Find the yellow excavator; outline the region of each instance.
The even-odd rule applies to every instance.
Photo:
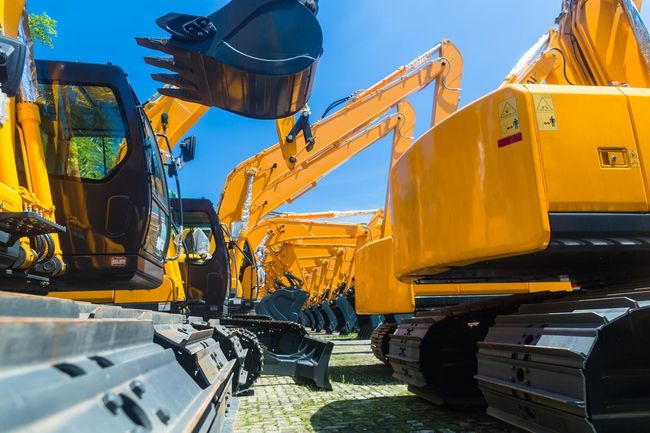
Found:
[[[129,85],[124,72],[117,66],[55,61],[34,61],[24,1],[0,1],[0,54],[0,267],[2,271],[0,301],[2,388],[7,391],[0,399],[0,423],[5,431],[41,430],[69,432],[89,423],[107,431],[220,430],[232,395],[240,390],[246,376],[247,351],[240,343],[247,337],[237,329],[197,317],[33,295],[77,291],[150,290],[163,284],[166,265],[177,258],[169,255],[172,230],[183,231],[175,226],[165,173],[173,174],[180,159],[160,152],[159,142],[169,138],[157,136],[145,111]],[[156,76],[164,82],[173,81],[174,88],[160,89],[165,96],[218,107],[254,118],[288,117],[303,108],[310,93],[314,69],[322,51],[322,33],[315,17],[316,1],[263,1],[254,3],[235,0],[208,17],[168,14],[157,21],[172,37],[165,39],[147,39],[140,42],[170,54],[171,58],[149,60],[178,74]],[[290,32],[259,40],[269,22],[290,30],[300,26],[301,38],[295,44]],[[219,86],[220,76],[227,76],[247,86]],[[192,158],[192,141],[181,144],[183,158]],[[301,56],[279,57],[279,53],[299,52]],[[274,58],[273,66],[262,55]]]
[[[383,217],[383,210],[367,210],[363,211],[336,211],[301,214],[279,214],[264,220],[249,233],[249,240],[254,244],[259,243],[256,252],[256,285],[261,293],[255,295],[260,300],[256,308],[259,314],[265,314],[274,317],[279,314],[285,315],[287,320],[295,320],[317,331],[324,330],[330,333],[336,331],[346,334],[357,329],[359,325],[354,309],[353,293],[346,289],[353,275],[353,257],[358,248],[370,241],[378,234],[378,228]],[[372,220],[367,224],[316,221],[315,218],[335,218],[357,216],[372,213]],[[263,233],[265,238],[258,241]],[[284,283],[285,278],[290,285]]]
[[[278,373],[285,374],[303,373],[303,379],[312,380],[318,385],[326,388],[330,387],[326,374],[331,344],[308,336],[306,331],[295,324],[266,320],[262,323],[254,318],[233,317],[233,312],[223,308],[223,302],[230,290],[228,278],[222,278],[228,273],[229,253],[221,232],[220,223],[215,223],[216,233],[212,232],[208,223],[216,218],[200,200],[188,199],[173,199],[170,207],[178,222],[173,227],[164,267],[163,283],[155,288],[138,290],[119,290],[71,291],[51,293],[50,296],[99,303],[109,303],[124,306],[196,315],[208,319],[220,320],[223,325],[236,327],[243,346],[255,355],[257,361],[248,363],[248,378],[242,387],[248,389],[263,367],[261,350],[267,360],[265,372],[270,372],[272,363],[268,360],[276,354],[283,355],[282,365],[289,365]],[[163,160],[169,162],[168,169],[174,172],[190,159],[196,145],[194,136],[180,140],[208,110],[207,102],[193,96],[188,98],[184,93],[188,88],[184,76],[188,68],[177,64],[176,59],[145,57],[146,63],[175,71],[177,76],[154,74],[154,78],[164,82],[165,86],[143,105],[163,152]],[[252,117],[267,118],[293,113],[299,105],[304,106],[310,87],[304,83],[292,90],[289,101],[275,100],[267,88],[260,87],[259,100],[275,101],[256,108],[253,116],[245,105],[256,106],[247,96],[234,94],[246,89],[231,89],[233,93],[227,100],[217,100],[220,107]],[[290,39],[297,56],[275,61],[272,74],[299,68],[312,68],[309,56],[319,56],[319,49],[306,49],[315,42],[320,42],[320,35],[310,30],[305,34],[306,39],[296,44],[293,37],[296,33],[295,23],[310,22],[303,14],[309,12],[308,19],[315,14],[304,1],[294,4],[292,25],[284,26],[289,32],[281,38]],[[235,7],[230,3],[223,14],[236,14],[229,20],[250,15],[253,23],[250,28],[265,24],[256,22],[264,5]],[[202,230],[212,243],[208,245],[209,259],[197,259],[197,255],[187,247],[195,245],[188,236],[195,235]],[[142,46],[174,54],[173,41],[138,38],[137,42]],[[244,68],[257,70],[266,68],[264,58],[250,64],[248,59]],[[277,55],[270,52],[271,47],[259,46],[254,42],[248,46],[247,51],[263,50],[264,55]],[[184,227],[185,218],[199,218],[203,220],[204,226]],[[166,30],[173,24],[165,24],[167,20],[178,20],[172,16],[165,16],[158,21]],[[298,370],[291,364],[314,364],[315,370],[305,368]],[[279,74],[273,86],[284,86],[286,78]],[[305,75],[294,75],[291,82],[301,83]],[[181,150],[181,157],[173,157],[172,152],[178,145]],[[228,105],[241,96],[242,104]],[[281,40],[280,44],[289,45],[289,40]],[[245,40],[237,40],[239,48]],[[189,206],[193,209],[186,212],[184,208]],[[225,35],[227,29],[219,27]],[[178,188],[176,197],[182,196]]]
[[[274,264],[288,268],[281,272],[275,272],[275,277],[271,276],[275,270],[272,266],[268,271],[256,256],[264,254],[264,240],[267,235],[268,222],[263,220],[251,229],[246,244],[253,246],[244,248],[253,252],[237,273],[245,289],[244,298],[255,300],[255,308],[258,313],[279,320],[295,320],[300,313],[301,303],[311,298],[304,293],[306,288],[299,280],[305,281],[304,277],[299,275],[297,269],[289,271],[295,264],[295,257],[289,254],[288,247],[282,256],[273,255],[272,251],[268,257],[275,257]],[[261,195],[265,202],[276,204],[281,203],[282,195],[285,188],[291,193],[307,187],[311,189],[318,178],[326,174],[332,167],[342,163],[364,149],[372,145],[392,133],[394,141],[410,139],[406,131],[412,131],[415,120],[415,112],[408,102],[402,101],[396,105],[396,112],[382,116],[363,128],[345,136],[330,150],[313,156],[308,165],[304,165],[292,178],[281,179]],[[349,282],[339,281],[332,286],[331,295],[337,295],[332,301],[332,307],[326,302],[321,306],[312,306],[302,317],[301,323],[314,329],[322,329],[326,320],[344,333],[360,327],[364,336],[368,337],[374,328],[381,322],[382,318],[368,315],[358,316],[354,310],[354,288]],[[265,271],[270,277],[265,279],[266,287],[272,289],[279,285],[287,287],[269,293],[255,280],[249,277]],[[301,215],[301,218],[329,217],[342,214],[336,211],[333,215],[323,214]],[[273,149],[279,159],[280,148],[276,145]],[[251,198],[251,208],[260,202]],[[266,153],[262,153],[262,158],[270,158]],[[330,320],[335,314],[338,320]],[[294,275],[286,275],[286,270]],[[227,196],[233,196],[232,190]],[[251,163],[254,158],[245,163]]]
[[[248,232],[263,218],[285,203],[291,203],[316,186],[318,180],[342,163],[374,142],[381,129],[370,130],[373,122],[381,118],[411,95],[420,91],[433,82],[437,82],[435,92],[441,101],[449,101],[450,95],[459,91],[448,85],[462,69],[462,60],[455,46],[448,41],[443,42],[405,66],[401,67],[369,88],[357,92],[333,104],[322,119],[301,133],[294,133],[303,115],[294,123],[277,122],[281,142],[239,164],[227,178],[218,208],[219,219],[228,229],[227,237],[232,243],[236,258],[234,263],[240,269],[244,263],[252,263],[251,252],[255,250],[256,245],[247,245]],[[231,272],[232,286],[237,288],[237,298],[250,300],[252,296],[251,287],[242,287],[236,272]],[[343,107],[329,115],[336,103],[346,103]],[[445,110],[449,107],[444,103],[440,103]],[[356,133],[361,135],[368,128],[368,133],[355,137]]]
[[[252,262],[229,237],[221,233],[226,225],[215,213],[210,201],[203,199],[173,200],[173,209],[184,216],[182,235],[185,253],[177,254],[180,249],[174,243],[167,256],[175,258],[165,263],[165,280],[162,286],[149,290],[130,291],[124,290],[89,292],[69,292],[55,295],[100,302],[110,302],[135,307],[187,312],[189,314],[206,318],[219,318],[220,323],[253,331],[264,348],[264,374],[299,374],[325,388],[330,387],[327,377],[327,366],[333,345],[308,336],[305,329],[297,322],[287,321],[285,315],[251,314],[253,307],[246,307],[246,302],[252,298],[254,281],[244,279],[251,273],[246,271]],[[294,171],[277,180],[276,189],[267,191],[265,198],[274,200],[278,205],[287,199],[286,190],[296,190],[303,181],[311,184],[333,167],[351,157],[393,130],[402,121],[403,113],[385,115],[376,123],[363,117],[357,129],[347,134],[337,131],[330,136],[329,140],[341,140],[334,146],[324,140],[329,137],[321,134],[310,158]],[[175,140],[182,136],[178,131],[192,124],[201,115],[202,107],[163,95],[154,99],[146,105],[148,114],[155,120],[167,113],[169,123],[159,122],[160,131]],[[207,259],[195,260],[191,245],[200,231],[208,240]],[[264,161],[276,158],[281,166],[286,166],[284,144],[279,144],[262,153]],[[242,279],[249,290],[242,297],[230,292],[230,281],[237,281],[240,286]],[[235,260],[236,251],[246,259],[241,263]],[[355,314],[351,306],[347,314]],[[234,186],[228,190],[233,194]],[[234,274],[237,278],[227,278]]]
[[[569,281],[577,287],[574,292],[544,292],[516,295],[420,312],[412,319],[402,321],[390,341],[390,358],[410,360],[402,366],[404,375],[424,375],[431,389],[448,402],[465,403],[482,394],[490,415],[532,432],[593,432],[646,431],[648,426],[647,391],[650,351],[647,339],[648,307],[648,188],[645,155],[650,144],[646,121],[650,113],[650,36],[640,16],[641,0],[565,0],[555,27],[524,56],[500,88],[457,111],[417,140],[391,168],[391,189],[394,271],[402,282],[419,284],[492,282],[496,284],[525,281]],[[379,290],[378,299],[393,299]]]

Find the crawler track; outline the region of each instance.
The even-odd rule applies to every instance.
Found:
[[[389,360],[396,378],[408,384],[412,392],[437,404],[465,405],[486,404],[490,415],[529,431],[549,432],[610,433],[625,431],[644,432],[650,423],[647,391],[650,385],[650,289],[629,291],[600,291],[576,293],[540,293],[512,296],[421,312],[415,318],[403,320],[390,340]]]
[[[523,303],[540,302],[545,298],[559,295],[546,292],[502,297],[479,302],[462,304],[420,312],[414,318],[402,320],[397,329],[390,338],[388,359],[395,378],[407,384],[412,392],[436,404],[443,404],[465,406],[481,405],[486,404],[474,378],[477,368],[476,354],[478,342],[482,341],[498,315],[513,313]]]
[[[371,338],[371,348],[373,353],[376,358],[386,365],[390,365],[388,357],[389,349],[390,337],[398,328],[398,323],[384,323],[373,331]]]
[[[488,403],[488,414],[530,431],[587,433],[646,432],[650,423],[650,414],[648,410],[650,381],[650,290],[640,291],[612,293],[605,295],[572,296],[565,299],[522,305],[515,314],[499,316],[483,342],[479,343],[477,382]]]

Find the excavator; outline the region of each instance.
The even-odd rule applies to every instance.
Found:
[[[386,115],[396,116],[400,113],[387,114],[410,95],[421,91],[437,78],[444,84],[436,88],[436,92],[444,92],[448,76],[451,80],[461,65],[455,64],[462,61],[456,48],[449,41],[443,41],[440,45],[390,74],[372,86],[333,103],[321,120],[297,133],[307,112],[303,110],[297,122],[278,122],[278,130],[281,142],[239,164],[227,177],[218,208],[219,219],[227,228],[227,238],[232,242],[236,258],[233,262],[239,270],[244,263],[252,263],[255,246],[247,242],[248,232],[266,216],[278,209],[283,204],[293,202],[316,186],[318,180],[342,163],[376,141],[383,130],[390,129],[386,123],[380,128],[372,129],[373,122],[378,122]],[[253,288],[243,287],[236,271],[231,272],[232,286],[237,288],[237,298],[243,298],[250,301],[243,308],[253,309]],[[340,109],[330,114],[337,105],[348,101]]]
[[[250,243],[258,244],[257,278],[256,285],[259,289],[257,312],[271,316],[282,315],[288,320],[299,321],[317,331],[324,330],[331,332],[337,331],[346,334],[359,328],[351,297],[353,292],[346,290],[352,275],[352,266],[354,254],[359,247],[374,238],[374,230],[383,217],[383,211],[379,210],[339,212],[335,211],[304,214],[281,214],[265,219],[249,233]],[[357,216],[372,213],[372,220],[367,224],[362,224],[316,221],[315,218],[332,218]],[[285,278],[289,281],[289,285],[282,283]],[[265,238],[258,241],[263,233]]]
[[[109,290],[56,292],[52,296],[98,303],[109,303],[125,306],[197,315],[207,320],[219,320],[223,325],[236,327],[242,344],[257,361],[248,363],[248,379],[244,388],[249,388],[264,366],[261,354],[264,349],[265,359],[281,353],[284,363],[317,365],[317,373],[308,368],[288,368],[283,371],[303,373],[301,379],[312,380],[319,386],[330,387],[326,374],[331,344],[307,336],[306,331],[290,323],[267,321],[260,323],[253,318],[231,317],[233,313],[223,309],[223,304],[230,280],[218,277],[230,260],[228,246],[221,235],[220,224],[215,224],[219,233],[206,232],[216,244],[211,245],[212,256],[195,264],[196,255],[189,251],[185,241],[188,230],[183,228],[182,222],[185,217],[184,206],[199,206],[191,215],[201,215],[203,205],[194,200],[173,200],[172,211],[181,223],[172,228],[174,242],[170,243],[164,268],[164,279],[160,286],[145,290]],[[144,104],[144,109],[163,151],[163,160],[170,157],[178,168],[190,160],[196,145],[194,136],[180,140],[210,108],[187,88],[195,88],[197,84],[186,85],[190,78],[183,78],[188,68],[173,58],[145,57],[145,63],[178,72],[176,76],[153,74],[154,78],[165,83],[164,87]],[[249,34],[241,33],[231,37],[239,49],[245,47],[248,54],[261,50],[268,55],[283,56],[292,49],[299,56],[275,61],[275,65],[268,71],[271,75],[292,70],[304,69],[304,74],[313,73],[313,67],[305,58],[317,58],[322,50],[322,36],[310,28],[315,10],[311,10],[310,2],[294,3],[286,18],[270,17],[288,30],[275,44],[291,48],[283,53],[273,53],[270,47],[258,46],[254,39],[250,40],[246,37],[269,23],[260,19],[259,11],[265,11],[263,4],[252,9],[245,4],[235,7],[230,2],[213,21],[217,24],[244,18]],[[275,88],[286,88],[288,81],[277,77],[278,82],[256,83],[262,90],[258,100],[276,101],[277,107],[258,106],[253,116],[248,107],[243,114],[233,98],[241,96],[242,104],[256,106],[246,95],[230,95],[228,100],[218,101],[220,108],[257,118],[273,118],[294,113],[299,105],[304,107],[311,86],[296,88],[288,96],[297,101],[287,101],[267,93],[271,84]],[[178,42],[138,37],[137,41],[141,46],[176,55]],[[198,295],[206,285],[210,285],[209,301],[202,300],[202,306],[193,302],[202,297],[188,298],[188,291]],[[173,27],[179,18],[171,15],[159,19],[159,24],[174,35]],[[258,59],[250,64],[248,59],[241,68],[264,70],[268,62]],[[301,73],[293,75],[292,82],[303,83],[306,76]],[[178,144],[182,150],[182,157],[172,157],[171,153]],[[305,39],[297,42],[294,34],[305,30]],[[303,29],[299,26],[302,21],[310,24]],[[205,222],[212,218],[203,216]]]
[[[221,430],[231,399],[247,379],[246,364],[252,362],[240,342],[254,339],[241,330],[199,317],[34,295],[72,291],[150,290],[162,285],[169,256],[172,232],[182,233],[182,225],[173,219],[165,172],[174,175],[180,158],[171,156],[171,142],[164,159],[157,136],[145,111],[129,85],[124,72],[118,66],[55,61],[34,61],[24,1],[0,1],[1,51],[0,78],[0,266],[3,271],[0,296],[2,388],[7,391],[0,399],[0,424],[5,432],[36,428],[46,431],[77,431],[90,423],[106,431]],[[174,81],[174,89],[160,89],[167,96],[222,108],[254,118],[288,117],[304,107],[311,91],[314,69],[322,51],[322,33],[314,15],[318,6],[312,1],[265,1],[254,3],[236,0],[206,18],[172,13],[157,21],[172,37],[145,41],[173,57],[154,61],[179,74],[158,76],[164,82]],[[277,50],[300,51],[300,56],[268,64],[260,55],[277,56]],[[256,42],[269,24],[282,25],[289,32]],[[192,159],[192,141],[181,144],[182,158]],[[301,27],[301,41],[292,45],[289,29]],[[247,86],[218,86],[223,75]],[[242,48],[256,55],[261,65],[251,61]]]
[[[646,153],[650,141],[647,118],[650,111],[650,35],[640,15],[641,0],[564,0],[556,25],[526,53],[499,88],[450,115],[418,139],[391,168],[393,263],[396,276],[405,284],[542,282],[569,281],[576,287],[574,291],[521,294],[417,312],[415,319],[403,320],[390,341],[390,354],[409,354],[433,380],[429,383],[441,392],[478,385],[492,416],[531,432],[646,432],[649,424],[647,389],[650,354],[648,293],[648,190]],[[377,290],[377,299],[393,299],[389,294]],[[460,402],[468,395],[454,394]]]
[[[358,215],[358,212],[327,212],[321,213],[280,215],[263,220],[251,229],[248,244],[257,246],[250,262],[251,266],[244,265],[250,272],[239,272],[244,287],[248,288],[247,297],[258,300],[255,308],[259,314],[279,319],[297,320],[302,304],[312,296],[306,296],[305,290],[310,291],[312,279],[307,282],[305,275],[300,275],[300,268],[295,256],[293,246],[285,245],[279,255],[268,249],[266,244],[271,236],[267,228],[275,219],[288,217],[300,219],[329,218]],[[363,149],[375,143],[392,132],[396,135],[415,117],[413,110],[408,102],[404,101],[397,104],[397,113],[385,115],[368,126],[341,140],[336,156],[330,163],[341,163]],[[364,316],[357,318],[353,306],[353,290],[349,290],[349,283],[343,285],[344,281],[333,283],[331,294],[335,296],[333,309],[329,309],[329,305],[324,306],[325,310],[339,318],[339,331],[348,332],[356,328],[358,320],[368,335],[376,325],[377,320]],[[322,310],[314,307],[306,311],[308,317],[317,316],[317,320],[300,321],[307,325],[320,331],[321,326],[310,326],[325,321]],[[314,179],[307,176],[312,168],[316,171],[323,169],[315,158],[310,166],[304,169],[300,176],[310,182]],[[261,272],[265,273],[265,284],[260,284],[261,278],[253,279],[249,278]],[[311,237],[309,230],[303,230],[300,237]],[[311,222],[311,226],[317,225],[326,230],[328,225]],[[264,257],[274,258],[264,265]],[[293,183],[293,191],[302,185]],[[273,290],[278,286],[286,286],[278,290]],[[273,191],[266,193],[272,198]],[[321,237],[330,237],[325,232]],[[322,265],[311,269],[320,269]],[[329,154],[324,152],[323,158]]]
[[[227,232],[226,236],[233,251],[230,275],[233,287],[237,287],[235,300],[245,299],[240,304],[232,306],[247,314],[255,308],[256,300],[254,296],[256,290],[250,283],[244,288],[240,277],[240,270],[247,265],[254,267],[254,252],[256,247],[247,242],[248,231],[264,217],[274,211],[282,204],[292,202],[316,186],[319,178],[378,139],[374,138],[381,129],[372,130],[373,123],[397,107],[399,111],[390,116],[404,116],[398,105],[411,95],[420,91],[437,79],[440,83],[434,91],[439,94],[460,90],[446,85],[448,81],[452,82],[462,68],[462,60],[455,46],[448,41],[443,41],[433,49],[425,53],[407,65],[401,67],[369,88],[355,93],[332,104],[328,109],[321,120],[300,133],[295,133],[296,125],[300,126],[306,112],[301,113],[297,122],[285,124],[278,122],[278,133],[281,138],[280,143],[239,164],[227,178],[218,209],[219,218]],[[366,326],[369,334],[380,321],[370,320]],[[348,101],[341,109],[328,116],[336,106]],[[359,320],[373,319],[376,317],[360,315]],[[446,96],[439,98],[444,109]]]

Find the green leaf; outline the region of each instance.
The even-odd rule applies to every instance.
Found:
[[[50,48],[54,47],[53,39],[58,35],[56,28],[58,22],[52,18],[45,12],[41,14],[30,13],[28,19],[29,26],[34,40]]]

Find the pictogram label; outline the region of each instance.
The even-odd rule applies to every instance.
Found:
[[[559,129],[557,116],[553,101],[552,96],[547,94],[535,94],[533,97],[536,113],[537,122],[539,131],[556,131]]]
[[[509,137],[521,133],[518,106],[516,97],[511,97],[499,103],[498,108],[500,127],[500,138]]]
[[[637,151],[633,149],[629,151],[629,153],[630,167],[635,168],[639,168],[640,166],[639,156]]]

